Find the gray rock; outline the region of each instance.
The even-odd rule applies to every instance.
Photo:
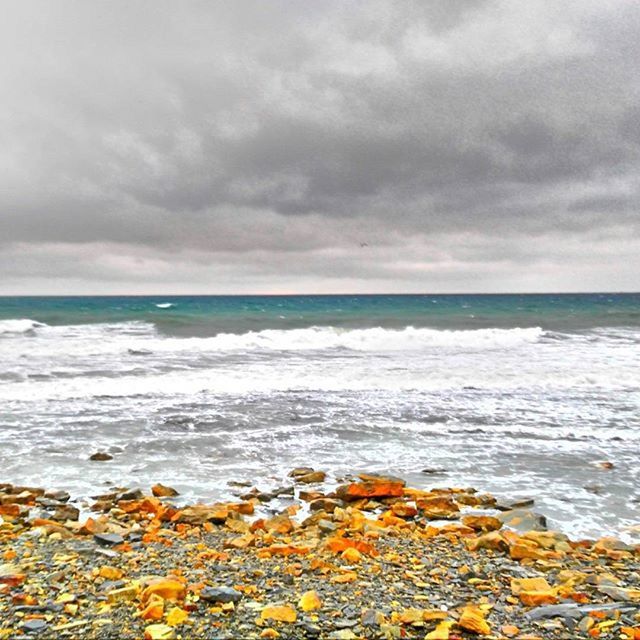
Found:
[[[547,531],[547,521],[544,515],[525,509],[511,509],[502,513],[498,516],[499,520],[506,526],[518,531],[524,532],[531,531]]]
[[[43,631],[47,626],[46,620],[38,619],[32,619],[24,621],[22,629],[29,633],[37,633]]]
[[[66,502],[70,499],[70,495],[68,492],[61,490],[49,490],[44,492],[44,498],[53,500],[61,502]]]
[[[221,603],[227,603],[231,602],[235,603],[240,601],[242,597],[242,593],[232,588],[226,587],[204,587],[200,593],[200,598],[208,602]]]
[[[94,535],[94,539],[99,545],[108,547],[111,546],[115,546],[123,543],[124,539],[121,535],[113,533],[98,533]]]
[[[118,496],[118,500],[122,500],[126,501],[133,500],[141,500],[144,496],[143,492],[138,488],[134,489],[125,491]]]
[[[330,533],[334,532],[339,528],[336,524],[329,520],[325,519],[320,519],[317,524],[319,529],[325,533]]]
[[[532,621],[557,617],[567,618],[575,620],[578,620],[592,611],[605,611],[618,610],[622,612],[629,611],[640,608],[640,604],[622,606],[616,603],[608,604],[595,604],[579,605],[571,603],[564,604],[552,605],[537,607],[525,613],[525,617]]]

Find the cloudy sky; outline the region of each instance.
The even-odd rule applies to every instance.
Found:
[[[200,293],[552,291],[556,290],[640,290],[640,3],[636,0],[514,0],[290,1],[5,0],[0,9],[0,293]]]

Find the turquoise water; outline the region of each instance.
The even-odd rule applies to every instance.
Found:
[[[283,329],[325,326],[352,328],[376,327],[399,328],[407,326],[452,329],[535,327],[558,331],[621,326],[640,327],[640,294],[604,294],[469,295],[383,295],[273,296],[34,297],[0,297],[0,319],[29,318],[51,325],[137,321],[153,322],[162,332],[177,335],[207,336],[222,332],[240,333],[265,329]]]
[[[98,493],[111,484],[149,489],[156,481],[175,486],[188,500],[233,499],[228,480],[247,480],[264,490],[286,482],[290,468],[309,465],[326,470],[332,480],[355,470],[385,472],[403,476],[415,486],[474,486],[506,498],[533,497],[552,525],[580,537],[608,532],[626,536],[639,519],[640,483],[640,294],[586,294],[582,295],[489,295],[134,297],[0,298],[0,481],[64,488],[79,498]],[[108,451],[114,460],[98,464],[88,459],[95,451]],[[423,468],[444,470],[437,477],[420,473]],[[612,461],[615,467],[605,470],[600,461]]]

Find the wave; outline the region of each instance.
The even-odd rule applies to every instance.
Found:
[[[33,331],[37,328],[48,326],[44,324],[31,319],[9,319],[5,320],[0,320],[0,335],[11,334],[25,334]]]
[[[197,342],[200,347],[217,351],[236,350],[256,350],[298,351],[311,350],[342,349],[357,351],[393,351],[418,350],[426,348],[442,348],[485,349],[514,347],[522,344],[537,342],[545,333],[540,327],[530,328],[459,330],[442,330],[408,327],[401,329],[370,328],[366,329],[341,329],[333,327],[312,327],[306,329],[268,330],[238,334],[219,334],[213,338],[182,339],[186,348]],[[172,347],[179,347],[180,339],[171,339]]]
[[[160,309],[167,309],[172,307],[175,305],[172,303],[167,303],[159,303],[155,304],[156,307]]]

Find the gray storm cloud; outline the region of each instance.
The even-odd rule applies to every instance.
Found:
[[[639,3],[629,1],[562,3],[546,1],[287,2],[27,1],[5,3],[0,36],[0,293],[377,291],[636,290],[640,251],[640,86]]]

